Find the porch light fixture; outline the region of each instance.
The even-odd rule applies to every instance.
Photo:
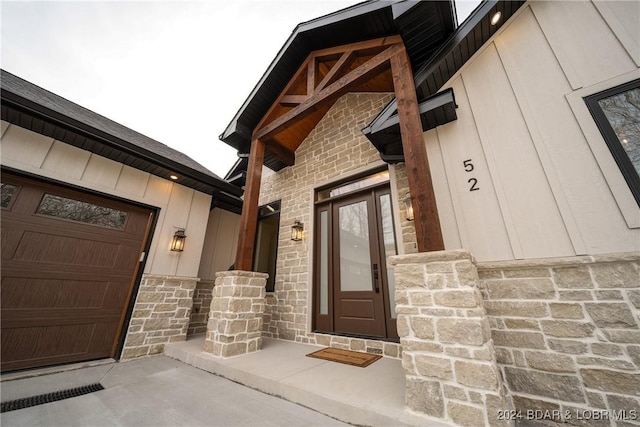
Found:
[[[173,180],[177,180],[178,178],[178,176],[174,174],[172,174],[171,176],[170,174],[170,179]]]
[[[291,234],[291,240],[296,241],[301,241],[303,238],[303,232],[304,228],[303,224],[299,220],[295,220],[294,224],[292,225]]]
[[[411,200],[410,193],[406,193],[406,196],[404,200],[406,215],[407,222],[408,221],[413,221],[414,219],[414,215],[413,208]]]
[[[176,252],[182,252],[184,249],[184,243],[186,238],[185,231],[184,229],[177,229],[172,238],[171,243],[170,250]]]
[[[493,26],[497,25],[501,18],[502,13],[499,11],[497,11],[492,17],[490,23],[491,21],[491,25]]]

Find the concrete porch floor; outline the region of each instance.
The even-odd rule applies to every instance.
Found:
[[[204,335],[199,335],[182,342],[172,343],[165,345],[165,355],[200,369],[223,377],[268,394],[275,395],[351,424],[371,426],[448,426],[440,420],[420,415],[405,408],[405,375],[400,360],[384,357],[365,368],[311,358],[305,355],[323,347],[265,338],[261,351],[228,359],[217,358],[203,351]]]

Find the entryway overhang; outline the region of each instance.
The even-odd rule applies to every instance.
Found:
[[[405,152],[412,152],[411,160],[407,166],[410,188],[414,204],[415,224],[419,251],[444,249],[423,137],[413,72],[434,54],[454,30],[456,24],[453,1],[380,1],[363,3],[299,25],[280,51],[267,71],[220,138],[243,153],[249,153],[244,199],[235,269],[251,270],[255,236],[260,182],[263,164],[276,171],[295,163],[295,151],[340,96],[350,92],[393,92],[399,101],[398,116]]]
[[[309,54],[327,49],[394,36],[401,38],[410,60],[412,69],[416,70],[438,50],[443,42],[452,34],[457,24],[453,1],[417,1],[396,0],[392,1],[367,1],[342,10],[298,25],[276,56],[265,73],[220,137],[222,141],[237,149],[239,153],[249,153],[254,132],[265,116],[282,114],[301,102],[301,96],[308,96],[305,86],[300,84],[301,74],[301,66],[309,60]],[[289,149],[275,152],[279,148],[273,147],[265,153],[264,165],[275,171],[280,170],[295,161],[290,148],[294,140],[299,144],[320,120],[328,108],[315,105],[314,111],[305,116],[305,123],[296,122],[296,130],[278,137],[285,140],[281,147]],[[388,69],[385,77],[379,76],[358,88],[350,88],[350,90],[393,92]],[[316,76],[324,76],[340,59],[335,57],[319,57],[317,62],[319,69],[315,70]],[[270,111],[276,100],[287,87],[291,96],[283,100],[282,108],[277,111]],[[343,58],[343,62],[334,72],[348,68],[354,56]],[[362,52],[357,52],[358,60],[362,61]]]

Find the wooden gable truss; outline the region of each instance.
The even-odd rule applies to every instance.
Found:
[[[419,252],[444,249],[425,145],[424,144],[411,64],[400,36],[391,36],[312,52],[303,63],[252,132],[252,138],[235,268],[248,271],[252,269],[254,243],[257,224],[258,202],[262,167],[266,150],[289,166],[295,164],[295,151],[339,97],[349,92],[395,92],[410,189],[414,209],[415,223]]]

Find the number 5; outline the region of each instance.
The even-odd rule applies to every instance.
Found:
[[[474,165],[470,162],[472,162],[472,159],[468,159],[463,162],[464,167],[466,172],[470,172],[474,170]]]

